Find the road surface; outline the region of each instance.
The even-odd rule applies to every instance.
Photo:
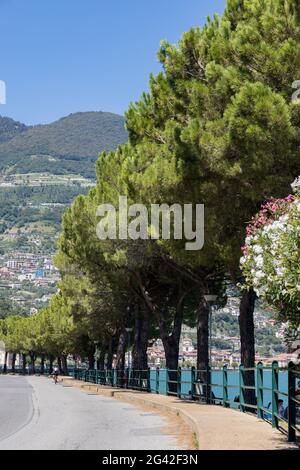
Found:
[[[129,404],[116,401],[116,400],[85,392],[76,388],[57,385],[50,379],[39,377],[0,376],[0,450],[26,450],[30,449],[39,450],[77,450],[81,449],[108,450],[172,450],[178,448],[175,437],[165,433],[166,421],[160,416],[154,413],[142,411]]]

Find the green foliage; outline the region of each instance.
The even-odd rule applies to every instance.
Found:
[[[0,219],[4,220],[1,226],[0,233],[4,233],[7,230],[13,227],[20,228],[25,226],[30,223],[36,222],[45,223],[57,229],[60,227],[62,214],[64,210],[64,206],[54,206],[56,207],[47,206],[41,207],[40,204],[58,204],[67,205],[79,194],[85,194],[86,188],[76,187],[52,186],[48,186],[35,187],[0,188]]]
[[[12,302],[7,292],[5,291],[0,290],[0,319],[3,319],[9,316],[17,316],[24,315],[25,313],[24,308],[15,302]]]
[[[10,118],[0,116],[0,143],[6,142],[7,141],[13,138],[26,130],[27,128],[23,123],[17,122]]]

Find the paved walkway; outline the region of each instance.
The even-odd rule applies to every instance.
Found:
[[[198,446],[200,450],[266,450],[295,449],[299,450],[299,447],[288,443],[286,436],[274,429],[267,423],[255,417],[237,410],[227,409],[221,406],[201,404],[193,402],[179,400],[176,398],[160,395],[150,394],[128,390],[123,390],[90,384],[65,378],[64,381],[77,387],[85,389],[87,388],[102,395],[116,398],[137,404],[149,406],[158,409],[163,412],[167,412],[181,417],[192,429],[198,441]]]

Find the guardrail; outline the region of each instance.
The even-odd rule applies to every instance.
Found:
[[[204,370],[178,368],[177,370],[159,369],[136,370],[130,369],[123,371],[114,369],[110,370],[74,370],[74,377],[79,380],[100,385],[138,390],[145,392],[175,396],[180,399],[197,401],[209,404],[220,405],[227,408],[236,408],[243,412],[249,412],[256,414],[257,418],[267,421],[274,427],[286,434],[289,442],[295,442],[300,434],[300,366],[290,362],[288,367],[279,367],[277,362],[273,362],[272,366],[264,366],[261,362],[254,368],[246,368],[242,365],[237,369],[231,369],[225,366],[221,369],[215,369],[208,367]]]

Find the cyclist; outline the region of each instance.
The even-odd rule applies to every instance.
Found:
[[[53,372],[53,376],[55,384],[57,384],[58,380],[58,378],[59,372],[58,367],[54,367]]]

